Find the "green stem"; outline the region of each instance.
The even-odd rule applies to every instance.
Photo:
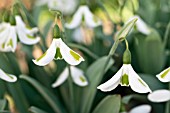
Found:
[[[75,44],[71,43],[68,43],[69,46],[72,47],[78,48],[85,52],[90,56],[95,59],[98,59],[100,57],[98,56],[86,48],[80,45]]]
[[[76,113],[73,111],[75,111],[74,98],[73,85],[72,79],[71,76],[71,72],[69,64],[68,67],[69,71],[69,75],[68,82],[69,86],[70,100],[70,109],[71,113]]]
[[[119,40],[118,38],[114,43],[109,53],[110,57],[111,55],[112,57],[115,52],[118,46],[120,41]]]
[[[165,48],[168,41],[168,37],[170,32],[170,22],[169,22],[166,29],[163,42],[164,48]]]

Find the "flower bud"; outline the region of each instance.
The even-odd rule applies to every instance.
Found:
[[[131,64],[131,51],[130,53],[129,49],[126,49],[123,55],[123,64]]]

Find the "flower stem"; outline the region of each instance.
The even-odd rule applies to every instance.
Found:
[[[68,64],[69,73],[68,82],[69,86],[70,100],[70,109],[71,113],[76,113],[73,111],[75,111],[74,98],[73,85],[72,78],[71,77],[71,73],[70,66]]]

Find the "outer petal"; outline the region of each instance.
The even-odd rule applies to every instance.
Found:
[[[63,83],[64,83],[64,81],[68,78],[69,74],[69,71],[67,66],[61,74],[60,74],[58,78],[52,85],[53,88],[57,87]]]
[[[60,51],[63,58],[68,64],[73,65],[77,65],[83,61],[85,60],[77,53],[72,50],[60,39],[57,40],[60,40]]]
[[[170,82],[170,67],[166,69],[159,74],[155,76],[162,82]]]
[[[98,86],[97,89],[101,89],[100,90],[105,92],[110,91],[114,89],[119,85],[121,77],[122,77],[122,73],[123,65],[119,70],[111,79],[104,83]]]
[[[23,28],[25,28],[25,24],[22,20],[21,16],[17,15],[15,17],[17,26]]]
[[[97,27],[97,26],[101,25],[102,22],[98,19],[100,18],[95,17],[92,13],[87,6],[83,6],[83,7],[85,18],[86,25],[91,28]]]
[[[48,50],[40,57],[37,59],[32,61],[37,65],[42,66],[44,66],[50,63],[54,58],[56,53],[56,47],[57,49],[56,44],[56,43],[58,40],[57,39],[53,39],[53,40]]]
[[[165,90],[163,89],[161,90],[157,90],[153,92],[148,95],[148,99],[152,102],[156,102],[156,103],[169,101],[170,99],[170,91],[169,90]]]
[[[15,26],[11,26],[10,29],[8,38],[6,42],[5,43],[4,51],[8,52],[9,51],[15,52],[17,45],[17,38]]]
[[[139,16],[134,16],[138,18],[138,21],[136,23],[137,29],[142,33],[146,35],[150,34],[151,31],[150,30],[147,25]]]
[[[83,71],[82,70],[77,68],[73,66],[70,67],[71,71],[71,75],[73,79],[74,83],[80,86],[87,86],[88,84],[88,82],[85,76],[84,75]]]
[[[82,7],[79,7],[79,8],[76,13],[75,13],[71,22],[72,23],[66,23],[65,26],[66,28],[71,29],[77,28],[81,23],[82,22],[83,12]]]
[[[0,77],[1,79],[6,81],[9,82],[15,82],[17,79],[17,77],[13,75],[9,74],[7,74],[2,70],[0,68]]]
[[[10,28],[10,24],[8,23],[1,23],[0,26],[1,24],[0,28],[1,26],[0,31],[0,44],[4,43],[4,42],[7,38],[8,37]]]
[[[130,87],[131,87],[133,91],[140,93],[144,93],[151,92],[150,88],[149,87],[139,76],[133,69],[131,65],[132,64],[125,64],[128,66],[129,70],[129,81]]]
[[[151,106],[149,105],[142,105],[138,106],[129,111],[129,113],[150,113],[151,111]]]

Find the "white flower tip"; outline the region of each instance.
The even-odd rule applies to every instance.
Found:
[[[106,89],[102,86],[104,85],[100,85],[96,88],[104,92],[108,92],[112,90],[110,89]]]
[[[131,111],[130,109],[129,113],[150,113],[152,108],[151,107],[150,105],[144,104],[145,105],[140,105],[136,107],[134,107]]]
[[[161,102],[165,102],[170,100],[170,91],[168,90],[163,89],[161,90],[157,90],[153,92],[148,95],[148,100],[151,100],[149,101],[157,103]]]
[[[31,60],[35,63],[33,64],[35,64],[39,66],[44,66],[48,64],[43,64],[34,59]]]

